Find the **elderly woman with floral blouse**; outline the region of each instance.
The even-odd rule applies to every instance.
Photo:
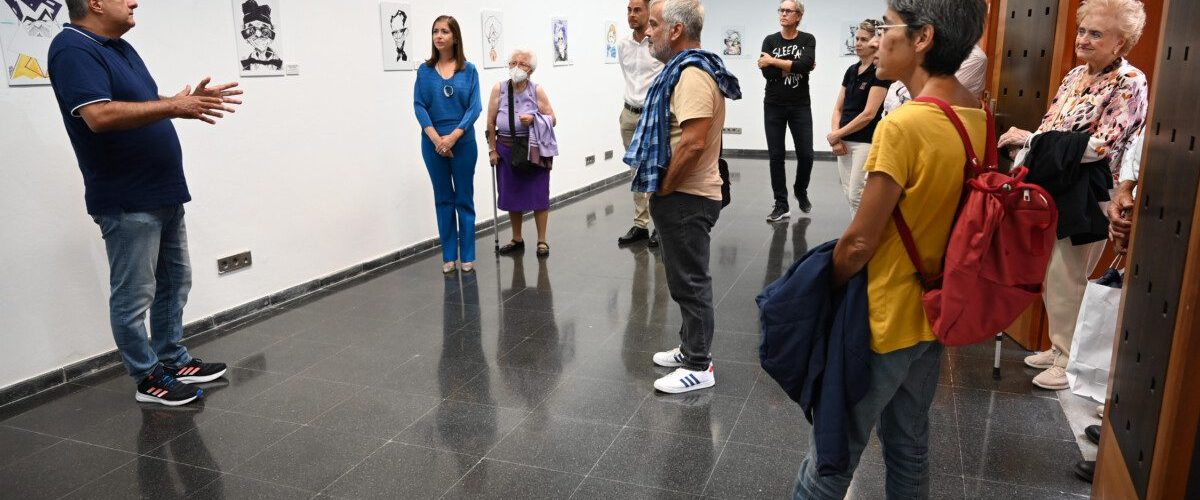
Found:
[[[1144,128],[1148,104],[1147,80],[1143,72],[1131,65],[1125,58],[1142,34],[1147,19],[1142,4],[1136,0],[1088,0],[1077,10],[1076,57],[1086,63],[1071,70],[1064,79],[1049,109],[1036,133],[1013,128],[1000,137],[999,146],[1017,148],[1028,145],[1036,134],[1052,131],[1086,133],[1089,137],[1081,163],[1105,161],[1115,180],[1119,174],[1123,158],[1135,137]],[[1026,365],[1045,370],[1033,379],[1033,383],[1042,388],[1058,390],[1068,388],[1065,370],[1078,315],[1087,281],[1103,251],[1104,240],[1074,246],[1069,237],[1056,242],[1045,281],[1045,298],[1052,349],[1025,358]],[[1126,189],[1118,189],[1112,202],[1116,207],[1133,205]]]

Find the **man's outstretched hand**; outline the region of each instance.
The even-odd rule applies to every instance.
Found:
[[[231,82],[210,87],[211,77],[205,77],[193,90],[190,85],[185,87],[182,91],[171,98],[175,111],[175,117],[200,120],[210,124],[215,124],[217,119],[224,117],[224,112],[232,113],[236,111],[233,106],[242,104],[242,100],[237,97],[243,93],[241,89],[236,89],[238,82]]]

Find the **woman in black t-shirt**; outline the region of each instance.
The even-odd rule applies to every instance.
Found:
[[[893,82],[876,78],[876,67],[873,61],[877,48],[871,44],[879,21],[868,19],[861,23],[856,34],[855,49],[860,61],[850,66],[845,74],[832,116],[831,132],[827,138],[834,154],[838,157],[839,173],[842,189],[853,211],[857,211],[866,178],[864,169],[876,125],[881,118],[882,104],[888,88]]]

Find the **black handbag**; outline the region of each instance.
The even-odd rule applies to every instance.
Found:
[[[528,136],[520,136],[516,135],[514,103],[515,103],[513,82],[509,79],[508,86],[508,116],[512,141],[512,145],[509,157],[509,164],[516,173],[528,175],[536,172],[540,167],[529,160],[529,140]]]

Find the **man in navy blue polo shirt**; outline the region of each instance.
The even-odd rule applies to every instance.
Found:
[[[217,379],[225,373],[226,365],[193,359],[182,344],[182,312],[192,282],[182,204],[191,200],[183,173],[180,142],[170,119],[176,118],[197,119],[211,124],[241,102],[235,82],[209,87],[207,77],[193,91],[190,86],[172,97],[163,97],[140,56],[121,36],[133,27],[137,0],[66,0],[71,21],[53,41],[49,51],[49,71],[53,88],[84,179],[86,208],[100,228],[110,264],[110,322],[116,344],[129,374],[137,381],[136,400],[174,406],[189,403],[202,395],[202,390],[192,385]],[[149,311],[150,335],[144,325]]]

